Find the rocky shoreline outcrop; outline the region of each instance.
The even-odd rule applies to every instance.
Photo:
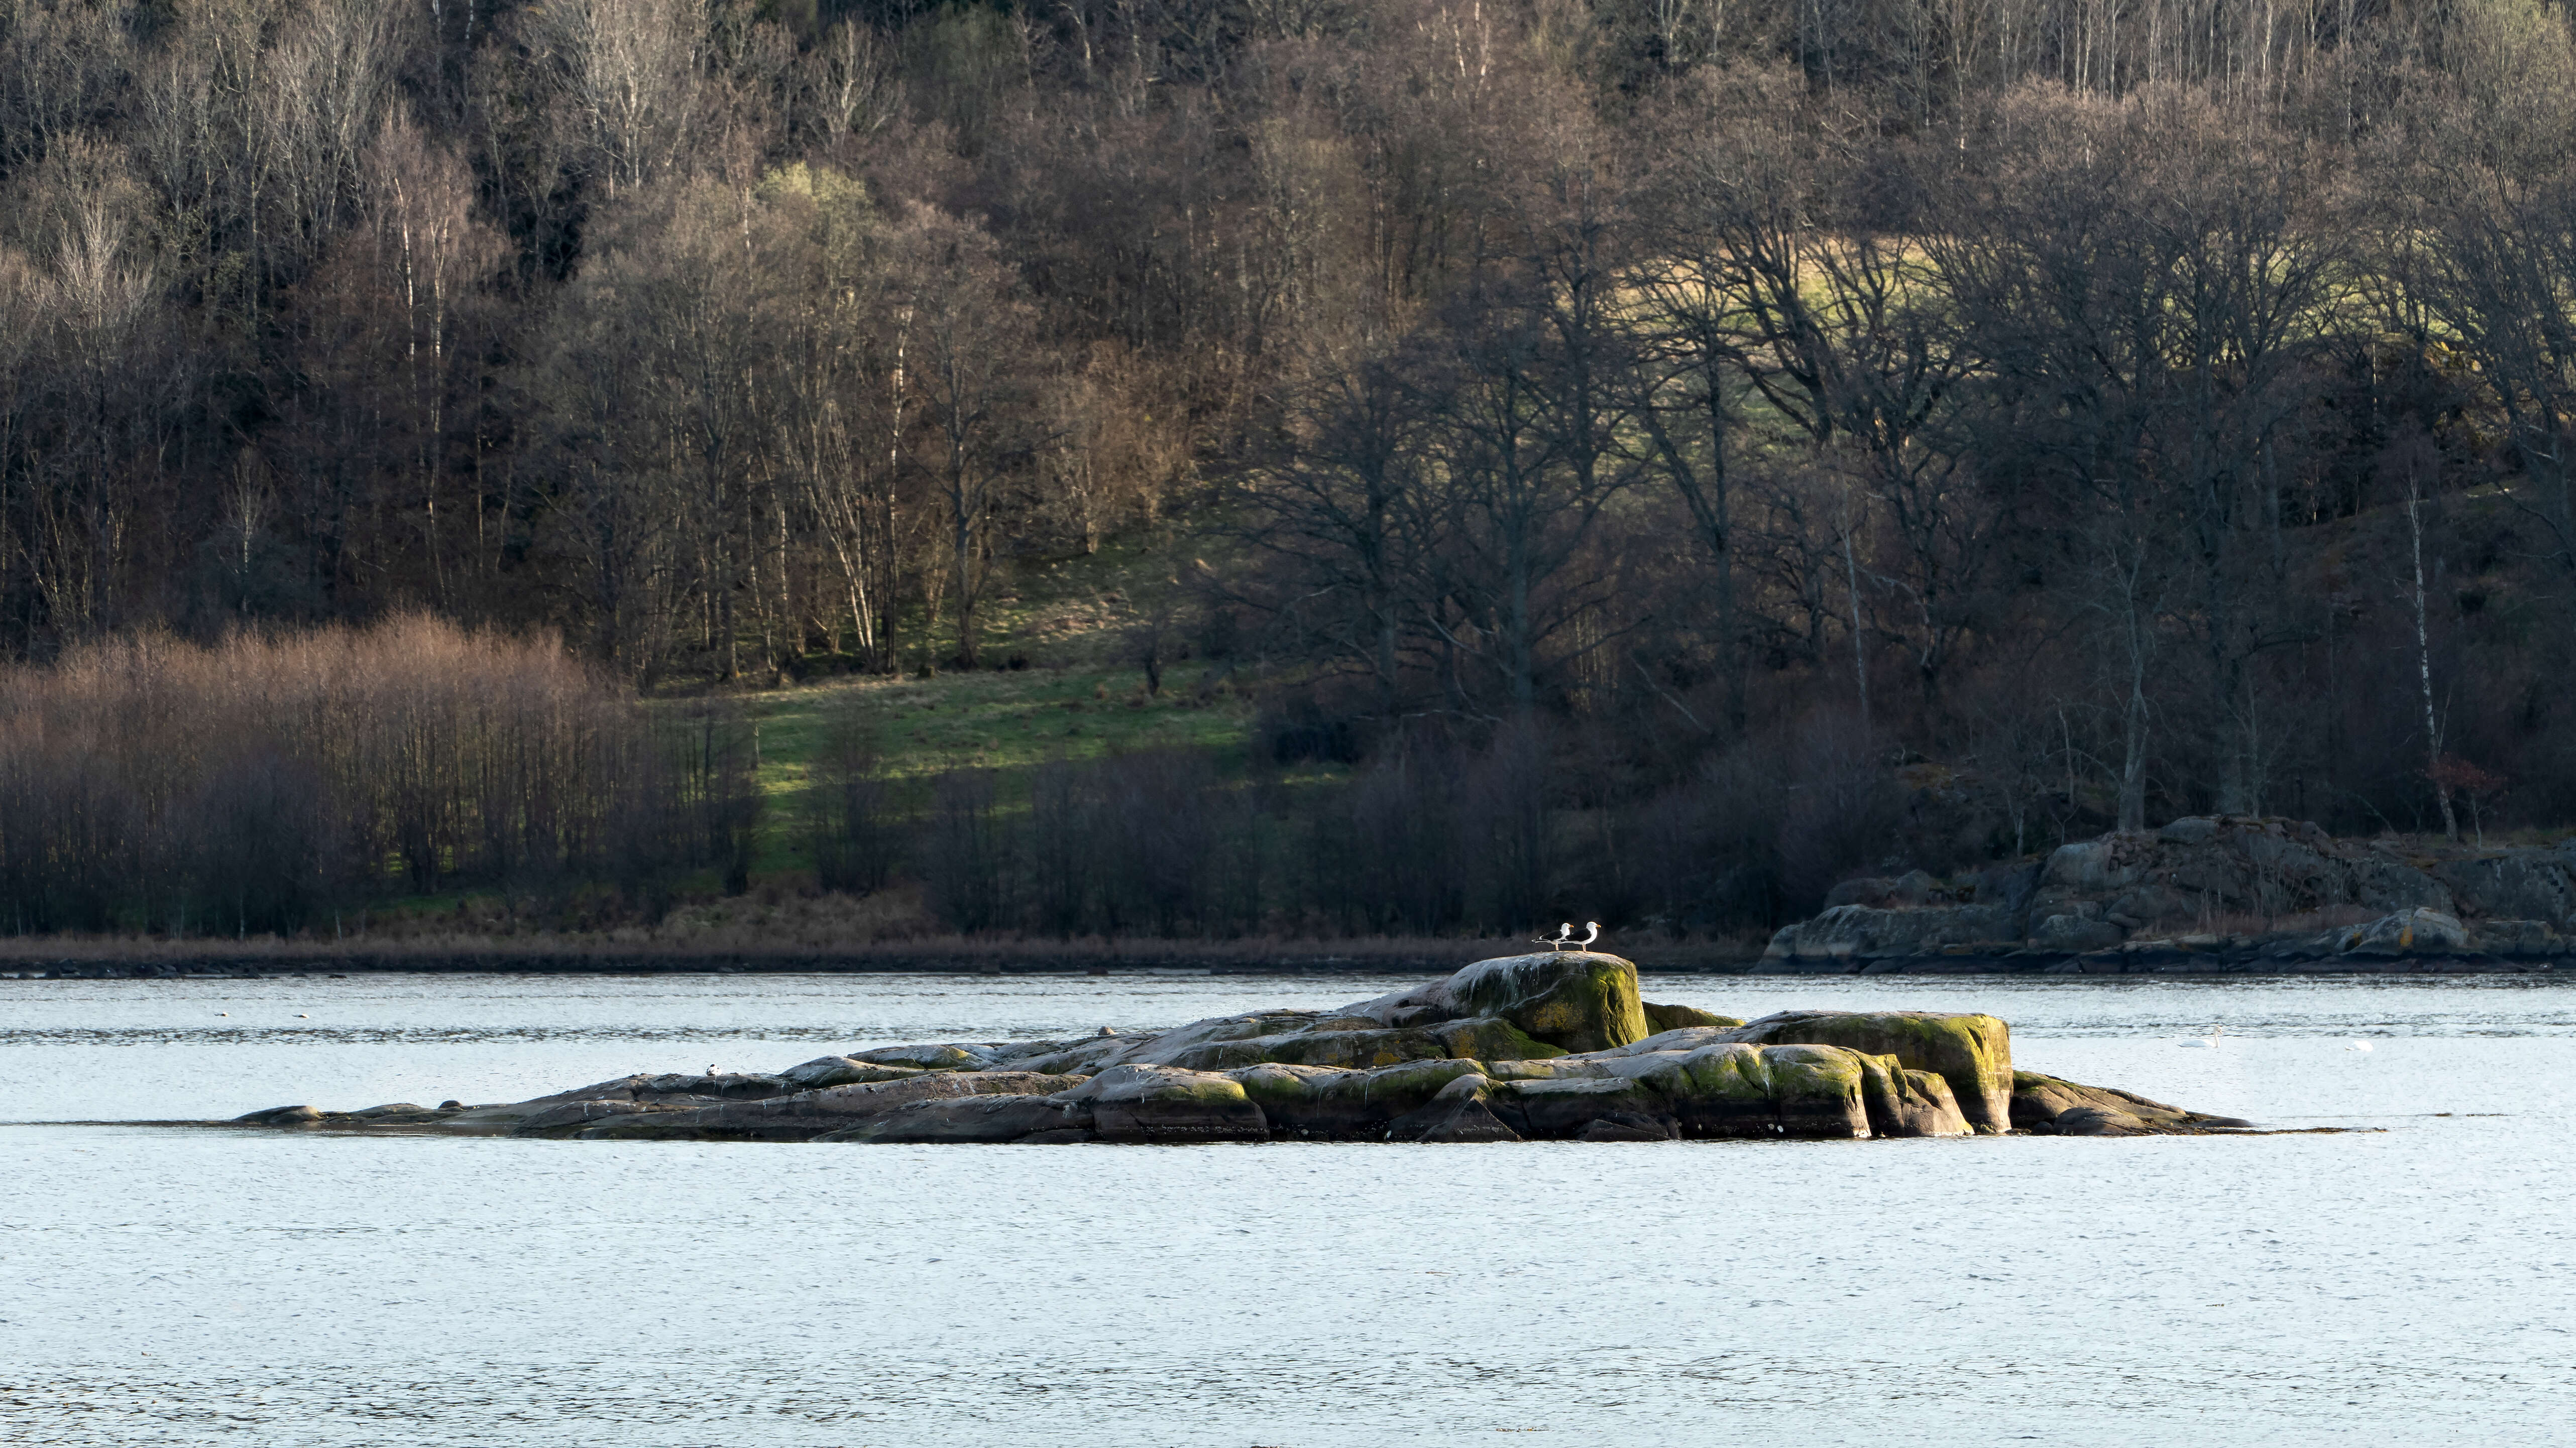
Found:
[[[1837,885],[1822,914],[1778,931],[1755,970],[1781,974],[2024,971],[2076,974],[2153,972],[2435,972],[2576,969],[2576,839],[2552,847],[2412,852],[2395,841],[2338,841],[2310,822],[2199,816],[2175,821],[2156,831],[2109,835],[1946,881],[1919,871]]]
[[[1459,1142],[1945,1137],[2022,1132],[2075,1135],[2203,1134],[2248,1129],[2250,1124],[2014,1069],[2007,1024],[1991,1015],[1793,1010],[1750,1021],[1642,1000],[1634,964],[1606,953],[1549,952],[1483,961],[1429,984],[1328,1011],[1260,1011],[1203,1020],[1173,1030],[1032,1041],[903,1045],[825,1056],[771,1074],[633,1075],[512,1104],[398,1103],[339,1113],[302,1105],[255,1111],[224,1126],[604,1140],[1058,1143],[1175,1143],[1285,1140]]]

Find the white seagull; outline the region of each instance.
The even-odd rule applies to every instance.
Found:
[[[2177,1043],[2182,1048],[2215,1048],[2219,1045],[2224,1033],[2224,1028],[2222,1024],[2211,1026],[2209,1036],[2185,1038]]]
[[[1575,944],[1576,949],[1588,949],[1600,936],[1600,927],[1598,922],[1588,921],[1587,925],[1588,933],[1583,940]]]
[[[1550,945],[1552,949],[1561,951],[1573,932],[1570,922],[1560,923],[1559,934],[1551,940],[1543,938],[1534,939],[1531,943],[1536,943]]]
[[[2375,1049],[2373,1044],[2368,1041],[2359,1039],[2354,1039],[2348,1042],[2346,1049],[2358,1052],[2369,1052]]]

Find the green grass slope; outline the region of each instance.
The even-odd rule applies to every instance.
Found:
[[[997,579],[979,619],[987,668],[916,676],[843,676],[739,696],[758,731],[759,781],[767,803],[755,875],[772,875],[808,866],[797,835],[812,760],[837,719],[854,715],[887,778],[914,783],[953,768],[991,768],[1004,802],[1025,800],[1030,770],[1052,759],[1080,760],[1142,750],[1189,749],[1209,752],[1221,769],[1239,769],[1246,760],[1253,709],[1234,689],[1222,664],[1211,664],[1167,618],[1180,570],[1199,565],[1176,544],[1149,539],[1117,542],[1088,557],[1026,563]],[[1162,691],[1149,694],[1142,659],[1146,633],[1161,621]],[[916,632],[906,630],[906,662],[922,653]],[[954,652],[953,633],[942,628],[935,652]]]

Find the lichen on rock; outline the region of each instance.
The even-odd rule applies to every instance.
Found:
[[[1762,1044],[1806,1043],[1839,1046],[1866,1054],[1893,1056],[1905,1069],[1936,1074],[1946,1082],[1965,1121],[1977,1131],[1998,1134],[2009,1130],[2013,1074],[2009,1027],[1993,1015],[1918,1012],[1787,1011],[1761,1018],[1734,1032],[1735,1039]]]

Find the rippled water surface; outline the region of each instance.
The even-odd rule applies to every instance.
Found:
[[[1334,1006],[1404,982],[1352,976],[1216,977],[325,977],[251,981],[0,981],[0,1270],[0,1443],[315,1445],[1243,1445],[1739,1443],[2224,1444],[2576,1443],[2576,986],[2537,978],[2259,982],[1649,978],[1648,996],[1749,1015],[1799,1004],[1989,1010],[2012,1021],[2019,1064],[2284,1127],[2370,1126],[2381,1132],[2212,1139],[1123,1148],[901,1147],[366,1138],[60,1123],[223,1117],[271,1105],[510,1100],[640,1069],[775,1069],[839,1047],[1157,1026],[1258,1005]],[[2223,1023],[2217,1049],[2178,1044]]]

